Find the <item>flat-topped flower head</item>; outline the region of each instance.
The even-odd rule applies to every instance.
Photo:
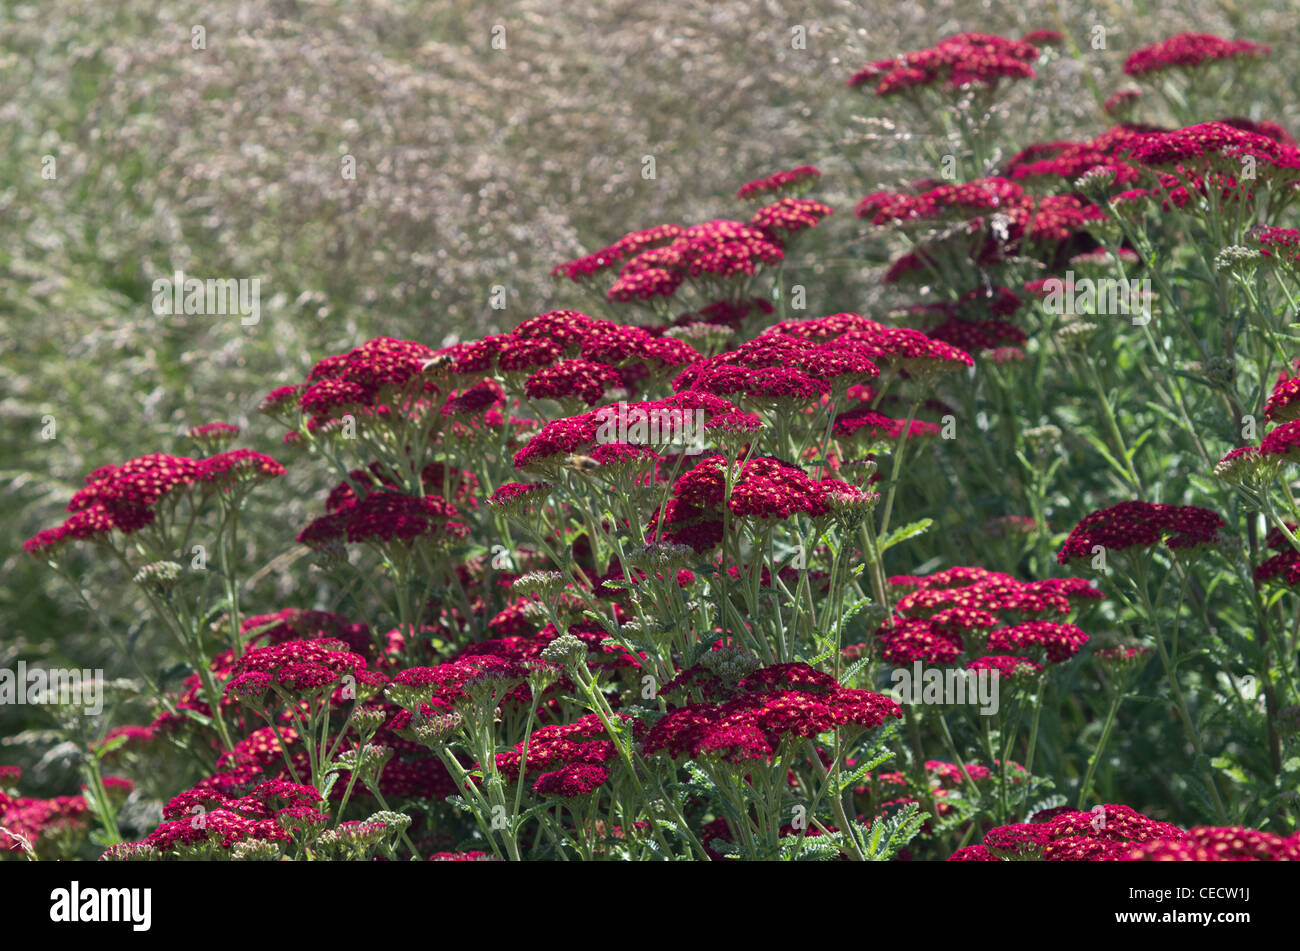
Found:
[[[1300,462],[1300,419],[1294,419],[1275,428],[1262,439],[1259,449],[1261,456],[1289,462]]]
[[[222,422],[213,422],[190,428],[187,433],[188,438],[192,441],[202,450],[208,452],[214,452],[223,449],[236,439],[240,433],[240,427]]]
[[[1032,621],[992,631],[986,642],[987,649],[996,652],[1024,651],[1034,649],[1042,650],[1050,663],[1061,663],[1075,656],[1089,639],[1088,635],[1075,625],[1042,621]]]
[[[1300,418],[1300,374],[1293,376],[1282,370],[1279,375],[1272,391],[1265,405],[1265,416],[1270,422],[1279,423],[1289,422]]]
[[[1096,555],[1094,548],[1098,546],[1108,552],[1119,552],[1136,547],[1150,547],[1163,541],[1171,550],[1189,549],[1216,541],[1225,521],[1215,513],[1200,507],[1165,505],[1132,500],[1087,515],[1073,530],[1056,558],[1060,564],[1067,564],[1076,558],[1091,558]]]
[[[1033,78],[1036,74],[1030,63],[1039,57],[1039,49],[1031,43],[983,33],[967,32],[946,38],[931,48],[912,51],[891,59],[875,61],[855,73],[848,81],[849,87],[864,86],[873,83],[876,96],[888,96],[909,90],[940,87],[946,90],[957,90],[970,86],[995,88],[1002,79]]]
[[[286,474],[285,468],[273,458],[249,449],[237,449],[219,453],[200,462],[198,477],[200,483],[212,485],[223,492],[250,486]]]
[[[821,177],[821,172],[813,166],[803,165],[789,170],[779,171],[765,177],[748,182],[741,186],[735,196],[740,199],[763,200],[773,196],[797,195],[814,186]]]
[[[333,541],[410,544],[418,540],[436,543],[451,541],[468,535],[468,528],[457,520],[459,513],[456,508],[440,496],[431,495],[418,497],[384,487],[377,487],[360,500],[355,500],[341,506],[335,511],[316,519],[299,533],[298,541],[306,545],[317,547]]]
[[[540,795],[569,799],[592,795],[610,779],[610,771],[604,766],[593,763],[569,763],[557,770],[541,774],[532,787],[532,791]]]
[[[1130,847],[1118,859],[1124,861],[1300,861],[1300,836],[1284,837],[1274,833],[1242,827],[1195,827],[1184,833],[1143,842]]]
[[[833,213],[829,206],[812,200],[785,197],[772,204],[759,209],[750,219],[750,224],[761,229],[794,233],[817,226],[821,220]]]
[[[567,360],[553,366],[539,370],[526,379],[524,390],[531,399],[575,400],[590,405],[600,402],[606,391],[619,385],[620,377],[612,367],[583,360]]]
[[[1193,69],[1218,61],[1231,59],[1251,61],[1266,58],[1272,53],[1268,46],[1247,41],[1231,41],[1211,34],[1195,33],[1181,33],[1159,43],[1136,50],[1126,60],[1122,69],[1127,75],[1141,77],[1172,69]]]
[[[1119,148],[1134,161],[1161,171],[1179,170],[1185,183],[1189,176],[1216,176],[1215,180],[1233,185],[1226,176],[1234,172],[1239,174],[1246,161],[1256,166],[1256,175],[1262,179],[1269,173],[1269,179],[1278,184],[1293,184],[1300,175],[1300,150],[1263,135],[1239,129],[1221,122],[1210,121],[1167,132],[1152,133],[1132,139]]]
[[[1300,260],[1300,230],[1271,226],[1257,226],[1250,229],[1246,236],[1248,241],[1259,246],[1259,254],[1269,262],[1285,267],[1295,267]]]
[[[315,429],[347,413],[366,415],[386,411],[396,402],[404,412],[418,412],[422,401],[436,394],[437,390],[426,367],[435,354],[433,349],[417,342],[379,336],[344,354],[331,356],[319,361],[309,374],[297,401],[300,409],[311,418]]]

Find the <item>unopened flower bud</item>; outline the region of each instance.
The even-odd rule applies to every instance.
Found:
[[[512,582],[511,588],[514,593],[521,596],[537,595],[543,597],[549,597],[558,593],[564,588],[565,578],[561,572],[537,570],[525,573]]]
[[[581,664],[585,661],[587,650],[586,644],[577,637],[566,633],[553,639],[541,653],[543,659],[567,668]]]

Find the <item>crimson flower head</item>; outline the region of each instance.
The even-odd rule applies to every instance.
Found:
[[[1218,537],[1218,530],[1226,524],[1219,515],[1204,508],[1131,501],[1094,512],[1087,516],[1073,529],[1057,557],[1058,563],[1067,564],[1073,559],[1093,557],[1095,545],[1114,553],[1136,547],[1151,547],[1163,539],[1167,547],[1174,550],[1192,548],[1198,545],[1213,543]]]
[[[735,197],[741,199],[760,199],[773,195],[793,195],[805,191],[816,183],[821,178],[821,172],[814,167],[805,165],[785,171],[780,171],[765,177],[748,182],[740,187]]]
[[[542,774],[533,785],[533,791],[541,795],[554,796],[567,799],[590,795],[609,779],[609,770],[604,766],[594,763],[570,763],[557,770]]]
[[[759,209],[750,219],[750,223],[760,229],[793,233],[817,226],[823,218],[833,213],[829,206],[812,200],[785,197],[772,204]]]
[[[305,641],[296,640],[250,650],[235,662],[224,691],[227,697],[243,700],[256,707],[262,706],[273,691],[304,697],[327,695],[344,685],[346,676],[352,679],[346,683],[353,689],[353,696],[377,691],[386,681],[384,677],[366,669],[366,660],[361,655],[342,649],[342,645],[326,640]]]
[[[299,394],[300,388],[296,386],[289,385],[278,387],[267,395],[259,406],[259,411],[269,414],[278,413],[294,402]]]
[[[989,651],[1022,651],[1032,649],[1041,649],[1051,663],[1061,663],[1076,655],[1090,637],[1075,625],[1041,621],[1031,621],[1000,629],[991,633],[986,643]]]
[[[963,640],[958,632],[921,618],[893,618],[880,628],[876,635],[880,643],[881,656],[886,662],[899,666],[906,666],[918,661],[930,664],[947,664],[957,659],[964,650]]]
[[[1300,861],[1300,835],[1285,837],[1273,833],[1241,827],[1197,827],[1182,833],[1146,841],[1130,846],[1118,859],[1125,861]]]
[[[606,390],[618,386],[620,381],[619,375],[612,367],[583,360],[568,360],[538,371],[528,378],[525,384],[525,391],[531,399],[574,399],[593,406],[600,401]]]
[[[1256,132],[1247,131],[1222,122],[1210,121],[1167,132],[1152,133],[1135,138],[1119,147],[1136,162],[1163,172],[1177,171],[1181,176],[1161,181],[1177,203],[1176,185],[1204,187],[1198,179],[1208,176],[1232,196],[1239,187],[1233,178],[1248,163],[1254,170],[1253,176],[1281,185],[1292,184],[1300,177],[1300,149]]]
[[[552,488],[552,484],[547,482],[529,483],[512,482],[501,485],[487,501],[489,505],[506,511],[521,512],[544,500]]]
[[[887,96],[911,89],[932,87],[942,83],[948,90],[973,85],[994,88],[1001,79],[1033,78],[1036,74],[1029,63],[1038,57],[1039,51],[1031,42],[974,32],[959,34],[945,39],[932,48],[913,51],[891,59],[873,62],[853,75],[847,83],[851,87],[873,83],[876,96]]]
[[[1300,418],[1285,423],[1275,428],[1262,439],[1259,449],[1261,456],[1278,458],[1290,462],[1300,462]]]
[[[1283,370],[1278,376],[1276,383],[1265,405],[1265,416],[1271,422],[1277,423],[1290,422],[1300,417],[1300,375],[1291,376]]]
[[[650,728],[642,748],[646,755],[663,754],[674,759],[688,757],[741,767],[754,762],[770,762],[801,739],[812,738],[838,727],[869,731],[893,718],[901,718],[901,708],[890,698],[864,690],[849,689],[804,664],[793,663],[751,673],[725,692],[733,696],[720,702],[692,702],[671,710]]]
[[[437,389],[426,370],[436,353],[424,344],[379,336],[344,354],[335,355],[319,361],[309,374],[298,400],[299,408],[312,419],[308,423],[312,429],[321,428],[338,414],[349,412],[376,413],[388,410],[388,401],[400,401],[410,404],[419,398],[435,394]]]
[[[1247,231],[1247,238],[1260,246],[1260,254],[1279,264],[1294,266],[1300,259],[1300,230],[1270,226],[1257,226]]]
[[[189,428],[187,436],[203,450],[212,451],[222,449],[239,436],[240,430],[238,426],[221,422],[214,422]]]
[[[1126,59],[1122,70],[1129,76],[1144,76],[1170,69],[1192,69],[1217,61],[1229,59],[1243,59],[1250,60],[1266,58],[1272,53],[1268,46],[1247,41],[1232,41],[1210,34],[1182,33],[1156,44],[1138,49]]]
[[[361,500],[353,499],[332,512],[313,521],[297,536],[301,544],[318,547],[344,541],[382,543],[397,542],[409,544],[419,539],[437,541],[464,537],[469,532],[466,526],[454,520],[459,514],[456,508],[440,496],[415,497],[386,487],[380,487],[371,491]]]
[[[153,523],[159,507],[175,500],[190,487],[205,480],[204,475],[223,471],[228,463],[201,460],[156,453],[129,460],[119,466],[103,466],[86,475],[84,487],[74,494],[67,507],[71,515],[60,525],[43,531],[24,542],[24,550],[33,555],[51,555],[73,540],[105,540],[114,530],[130,535]],[[283,469],[267,457],[251,452],[270,467],[261,471],[259,462],[252,468],[267,476],[283,473]],[[246,449],[223,455],[239,460],[245,459]]]
[[[220,453],[200,462],[198,479],[201,483],[210,484],[227,491],[233,488],[258,482],[284,475],[287,470],[271,457],[248,449],[238,449]]]

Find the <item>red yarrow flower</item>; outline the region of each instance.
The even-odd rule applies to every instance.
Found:
[[[1143,76],[1174,68],[1191,69],[1216,61],[1235,58],[1257,59],[1266,58],[1272,53],[1268,46],[1247,41],[1232,41],[1210,34],[1182,33],[1156,44],[1138,49],[1126,59],[1122,70],[1128,75]]]
[[[1073,559],[1094,557],[1097,546],[1111,552],[1123,551],[1135,547],[1149,547],[1163,540],[1170,549],[1186,549],[1216,541],[1219,529],[1226,524],[1220,516],[1204,508],[1131,501],[1094,512],[1087,516],[1073,529],[1057,557],[1058,563],[1067,564]]]

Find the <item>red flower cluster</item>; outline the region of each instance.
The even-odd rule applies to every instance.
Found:
[[[1106,804],[1088,812],[1068,810],[1049,816],[1039,814],[1031,822],[997,827],[984,834],[982,848],[994,859],[1036,859],[1052,861],[1097,861],[1118,859],[1136,844],[1180,838],[1184,833],[1175,826],[1149,818],[1126,806]],[[960,860],[983,857],[966,853]]]
[[[187,433],[188,438],[205,450],[213,450],[223,448],[239,436],[240,427],[222,422],[213,422],[190,428]]]
[[[1135,182],[1139,177],[1139,170],[1119,157],[1118,153],[1122,146],[1147,134],[1164,131],[1158,127],[1141,125],[1121,124],[1105,131],[1092,140],[1081,142],[1062,142],[1042,143],[1023,150],[1008,161],[1006,175],[1017,181],[1033,178],[1063,179],[1070,184],[1089,172],[1100,169],[1109,173],[1109,184],[1121,186]]]
[[[924,577],[899,576],[888,579],[892,586],[911,590],[897,601],[894,615],[875,632],[884,661],[901,666],[919,661],[941,665],[955,661],[964,651],[976,656],[986,651],[1041,651],[1048,661],[1058,664],[1076,655],[1089,636],[1075,625],[1031,619],[1044,614],[1067,614],[1081,601],[1101,599],[1101,592],[1084,578],[1047,579],[1035,582],[1021,582],[1008,575],[974,567],[956,567]],[[975,670],[989,665],[1010,675],[1018,664],[985,658],[991,664],[974,661],[967,665]],[[1030,663],[1027,658],[1015,657],[1009,661]],[[1010,626],[998,627],[1009,620]]]
[[[1118,857],[1120,861],[1300,861],[1300,833],[1286,838],[1272,833],[1241,827],[1195,827],[1184,833],[1141,843],[1130,848]]]
[[[552,484],[547,482],[529,483],[520,483],[512,482],[501,485],[486,502],[490,505],[511,510],[518,510],[545,496],[552,489]]]
[[[1004,178],[991,178],[961,185],[943,185],[919,194],[881,192],[869,195],[858,204],[856,214],[879,226],[938,220],[966,220],[964,227],[951,230],[942,242],[909,252],[894,262],[882,280],[890,284],[912,272],[923,271],[934,262],[934,252],[940,246],[951,247],[981,263],[990,264],[1004,260],[1007,255],[1016,253],[1022,243],[1051,244],[1063,242],[1086,229],[1089,224],[1106,220],[1106,215],[1093,203],[1074,194],[1038,196],[1026,193],[1022,187]]]
[[[717,219],[686,228],[670,225],[628,235],[608,248],[556,267],[552,273],[578,281],[591,276],[621,261],[625,262],[606,296],[614,302],[646,301],[658,296],[671,297],[685,280],[692,279],[714,280],[753,275],[762,266],[776,263],[784,258],[784,246],[775,231],[736,221]],[[779,202],[768,211],[768,217],[807,227],[817,224],[809,216],[820,217],[822,206],[816,204],[788,206]]]
[[[932,339],[922,332],[910,328],[888,327],[860,315],[851,313],[840,313],[817,319],[781,322],[771,327],[752,343],[756,346],[767,346],[770,339],[780,346],[788,346],[782,338],[794,338],[822,345],[825,350],[837,350],[860,359],[864,358],[878,365],[894,367],[909,372],[931,369],[957,369],[974,365],[970,355],[944,342]],[[815,362],[805,365],[809,372],[818,373],[819,369]],[[821,367],[820,376],[837,376]]]
[[[1295,229],[1267,226],[1258,226],[1247,232],[1247,237],[1260,246],[1260,254],[1283,264],[1294,265],[1300,258],[1300,231]]]
[[[1272,423],[1283,423],[1300,419],[1300,358],[1293,362],[1292,369],[1297,371],[1297,376],[1291,376],[1285,371],[1280,372],[1274,387],[1265,405],[1265,416]]]
[[[1257,165],[1256,176],[1262,179],[1271,169],[1271,177],[1277,184],[1293,184],[1300,176],[1300,149],[1261,134],[1244,130],[1222,122],[1211,121],[1167,132],[1154,132],[1134,138],[1120,146],[1117,151],[1129,154],[1134,161],[1155,169],[1177,169],[1186,175],[1213,176],[1216,182],[1235,185],[1228,173],[1240,174],[1244,161]]]
[[[1074,558],[1093,558],[1095,545],[1114,553],[1135,547],[1150,547],[1164,539],[1166,546],[1173,550],[1193,548],[1198,545],[1214,543],[1225,522],[1219,515],[1203,508],[1130,501],[1088,514],[1071,532],[1057,557],[1058,563],[1067,564]]]
[[[644,754],[664,753],[675,759],[686,757],[737,764],[772,760],[794,740],[812,738],[839,727],[876,728],[890,718],[901,718],[901,708],[890,698],[863,690],[848,689],[804,664],[793,663],[755,672],[737,682],[732,699],[717,703],[694,702],[671,710],[652,727],[643,745]]]
[[[994,177],[958,184],[944,184],[918,194],[891,192],[879,192],[868,195],[859,202],[855,209],[855,216],[869,219],[873,225],[884,225],[899,221],[934,220],[949,218],[968,218],[971,214],[1000,209],[1026,196],[1023,188],[1004,178]]]
[[[801,193],[814,185],[821,176],[821,172],[813,166],[804,165],[785,171],[779,171],[768,176],[745,183],[736,193],[737,199],[762,198],[768,195],[784,195]]]
[[[1287,461],[1295,462],[1300,460],[1300,420],[1292,420],[1275,428],[1261,439],[1259,451],[1264,456],[1276,456]]]
[[[814,200],[783,197],[776,202],[760,209],[750,218],[750,224],[767,232],[783,231],[793,233],[817,226],[821,219],[832,214],[832,208]]]
[[[193,485],[210,486],[225,490],[241,482],[276,477],[285,473],[284,468],[268,456],[241,448],[199,460],[157,453],[132,459],[119,466],[103,466],[86,476],[84,487],[74,494],[67,507],[72,514],[62,525],[42,531],[24,543],[24,550],[34,555],[48,553],[69,541],[99,538],[114,530],[130,535],[153,523],[162,503],[176,500],[185,489]]]
[[[985,644],[990,651],[1024,651],[1032,649],[1042,649],[1050,663],[1061,663],[1075,656],[1088,640],[1088,635],[1074,625],[1040,621],[1033,621],[992,631]]]
[[[1051,810],[1034,816],[1030,822],[994,828],[985,834],[982,845],[964,847],[950,856],[950,861],[1042,860],[1051,861],[1300,861],[1300,834],[1289,837],[1242,827],[1197,827],[1186,831],[1170,824],[1153,820],[1123,805],[1101,805],[1088,812],[1065,809]]]
[[[17,767],[0,767],[0,771],[8,776],[0,775],[0,851],[19,854],[24,850],[19,836],[25,838],[39,854],[46,845],[69,833],[80,833],[89,826],[89,811],[86,799],[80,795],[42,799],[10,796],[3,791],[3,787],[15,785],[21,772]]]
[[[251,650],[235,661],[230,670],[230,678],[224,689],[225,696],[242,700],[256,707],[263,707],[280,691],[303,697],[329,695],[344,684],[344,677],[350,677],[348,684],[354,693],[365,692],[373,694],[387,681],[385,677],[366,670],[366,657],[342,649],[343,645],[321,639],[288,641]],[[270,706],[278,706],[278,700],[272,700]]]
[[[1038,58],[1039,50],[1029,42],[980,33],[963,33],[945,39],[931,48],[908,52],[892,59],[875,61],[857,72],[847,81],[850,88],[874,81],[876,96],[884,96],[912,88],[929,87],[941,82],[951,90],[974,84],[994,88],[1001,79],[1033,78],[1036,74],[1030,63]]]
[[[613,367],[583,360],[567,360],[553,366],[538,371],[528,378],[525,385],[525,393],[532,399],[575,399],[590,405],[600,402],[606,390],[618,386],[621,381],[619,375]]]
[[[679,392],[701,392],[719,396],[741,397],[760,407],[776,403],[783,406],[816,404],[836,386],[842,389],[878,376],[880,371],[872,356],[885,353],[882,347],[874,346],[866,339],[845,337],[825,341],[808,339],[795,328],[796,322],[788,322],[769,329],[762,335],[728,352],[697,361],[680,373],[673,381],[673,389]],[[782,332],[793,329],[797,335]]]
[[[436,713],[448,713],[472,699],[470,690],[478,686],[496,688],[497,706],[505,702],[522,703],[527,701],[530,693],[524,684],[529,669],[524,661],[501,656],[496,653],[468,652],[453,660],[434,667],[415,667],[402,671],[393,677],[388,695],[407,709],[393,718],[392,727],[400,731],[418,722],[414,711],[418,709],[420,717],[427,717]]]
[[[563,276],[576,282],[591,276],[641,251],[668,243],[682,235],[684,228],[674,224],[663,224],[652,228],[628,233],[613,244],[576,260],[558,265],[551,272],[553,276]]]
[[[526,777],[538,776],[533,789],[543,794],[569,796],[590,794],[609,777],[607,764],[615,760],[618,754],[614,742],[609,739],[603,723],[597,715],[590,714],[568,724],[543,726],[533,732],[527,743],[527,759],[525,764],[523,741],[514,750],[496,755],[496,769],[510,781],[517,780],[522,771]],[[619,715],[634,737],[639,738],[645,731],[643,723],[628,715]],[[595,766],[600,770],[581,769]]]
[[[513,459],[516,468],[522,470],[530,468],[553,466],[563,459],[556,458],[589,449],[596,445],[601,430],[608,425],[613,407],[608,406],[588,413],[551,420],[516,453]],[[647,418],[681,419],[681,414],[703,410],[706,424],[718,415],[738,412],[738,407],[728,401],[705,392],[685,391],[665,399],[621,404],[629,419],[635,414],[645,413]]]
[[[488,374],[495,370],[505,375],[528,373],[524,391],[533,398],[575,398],[594,404],[608,387],[636,388],[639,382],[665,367],[684,365],[701,356],[689,344],[671,337],[659,336],[645,329],[593,318],[576,311],[562,310],[542,314],[524,321],[511,332],[448,348],[440,353],[450,358],[449,372],[462,375]],[[470,393],[486,384],[480,382]],[[455,401],[464,402],[463,393]]]
[[[229,491],[237,486],[285,475],[286,469],[269,456],[247,449],[237,449],[224,452],[201,461],[199,465],[198,482],[210,484],[224,491]]]
[[[406,409],[436,395],[438,390],[425,368],[436,352],[423,344],[379,336],[344,354],[330,356],[318,362],[309,373],[306,382],[298,391],[297,405],[309,418],[308,429],[317,429],[337,418],[336,414],[385,415],[391,411],[390,402]],[[282,388],[269,395],[262,405],[269,411],[279,411],[285,401]]]
[[[719,219],[688,227],[682,235],[664,247],[647,250],[630,259],[620,270],[619,277],[606,293],[610,301],[646,300],[656,295],[669,296],[688,278],[724,279],[755,274],[760,266],[778,263],[784,258],[783,245],[773,232],[736,221]]]
[[[1263,562],[1254,569],[1254,577],[1260,581],[1268,581],[1280,577],[1289,585],[1300,585],[1300,553],[1275,526],[1266,534],[1266,543],[1269,548],[1278,552]],[[1285,527],[1294,534],[1298,526],[1288,522]]]
[[[1229,126],[1266,137],[1285,145],[1296,146],[1297,142],[1286,130],[1276,123],[1265,120],[1253,120],[1242,117],[1228,117],[1217,120]]]
[[[337,542],[410,543],[418,539],[434,541],[462,538],[468,535],[469,527],[455,520],[460,514],[453,505],[440,496],[433,495],[417,497],[380,486],[369,493],[362,499],[345,501],[333,511],[312,521],[297,536],[298,542],[313,547],[324,547]]]
[[[833,500],[860,499],[865,502],[867,497],[858,488],[836,479],[814,480],[802,471],[779,460],[767,457],[750,458],[735,476],[726,506],[736,519],[787,519],[801,513],[813,518],[825,517],[831,513]],[[723,471],[726,460],[722,455],[711,455],[676,480],[662,524],[657,510],[646,529],[658,541],[689,545],[700,553],[721,543],[725,485]]]
[[[1209,63],[1225,59],[1242,57],[1252,59],[1269,57],[1271,51],[1268,46],[1247,41],[1230,41],[1211,34],[1183,33],[1153,45],[1137,50],[1126,59],[1123,70],[1127,75],[1142,76],[1173,68],[1191,69]]]

